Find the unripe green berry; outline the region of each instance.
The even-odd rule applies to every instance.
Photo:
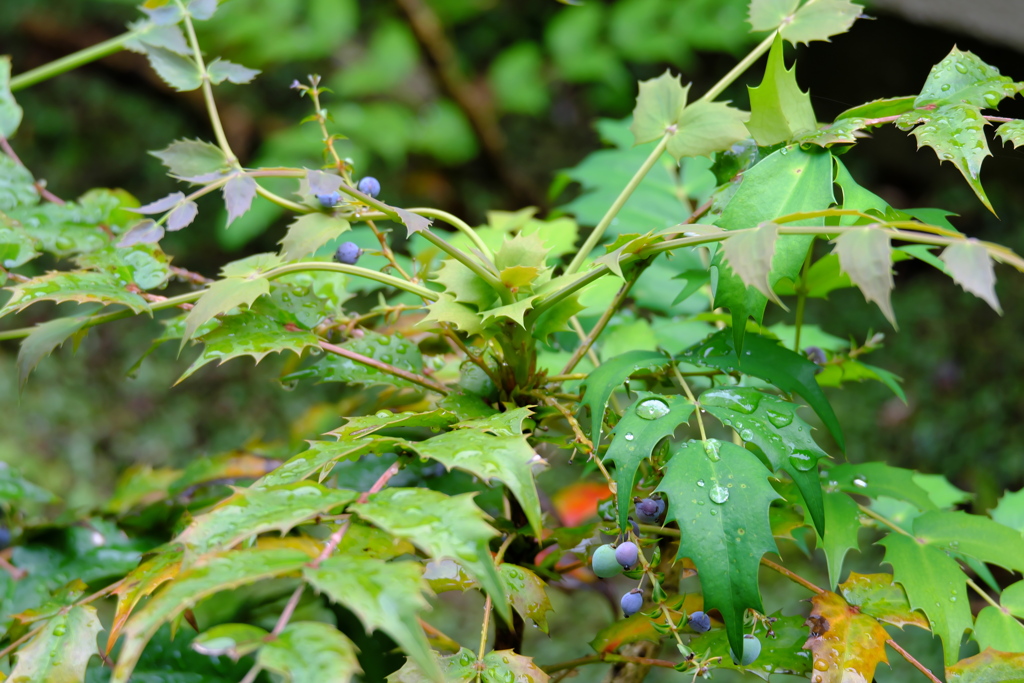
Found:
[[[595,574],[601,578],[611,578],[622,573],[623,569],[621,565],[616,558],[615,553],[615,549],[608,543],[597,548],[593,554],[592,563],[592,568]]]
[[[748,634],[743,636],[743,651],[742,656],[739,660],[739,663],[744,666],[749,666],[759,657],[762,647],[761,642],[754,635]],[[730,649],[730,654],[734,662],[737,660],[734,650]]]

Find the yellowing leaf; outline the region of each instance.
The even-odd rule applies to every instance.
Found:
[[[74,606],[66,613],[61,613],[47,620],[42,630],[17,651],[17,664],[6,679],[10,683],[76,683],[85,679],[85,672],[89,659],[96,654],[96,638],[102,627],[95,608],[90,605]]]
[[[1024,671],[1024,653],[1013,653],[999,652],[989,648],[978,654],[960,661],[946,669],[948,683],[1019,683],[1021,679],[1021,671]]]
[[[888,662],[884,647],[889,635],[875,618],[861,613],[860,609],[847,603],[843,598],[831,591],[811,597],[812,608],[808,622],[812,632],[803,648],[811,650],[814,660],[812,666],[815,674],[830,682],[861,681],[872,681],[878,662]],[[858,679],[852,673],[860,674]]]
[[[866,300],[875,302],[895,329],[897,327],[890,299],[891,292],[894,287],[892,271],[892,253],[890,237],[883,230],[870,226],[844,231],[835,241],[834,253],[838,255],[841,268],[861,290]]]
[[[966,291],[984,300],[998,313],[1003,314],[995,290],[995,278],[992,260],[986,248],[980,243],[973,240],[967,240],[954,243],[945,248],[939,257],[946,266],[953,280]]]
[[[533,572],[523,567],[503,562],[498,568],[499,573],[514,609],[525,619],[532,619],[543,633],[548,633],[548,627],[546,613],[553,610],[546,593],[544,581]]]
[[[180,574],[182,554],[180,550],[170,550],[158,554],[147,560],[127,575],[121,584],[113,593],[118,597],[118,601],[105,652],[110,653],[131,613],[141,599],[150,595],[163,584]]]
[[[913,625],[923,629],[929,629],[929,623],[924,614],[919,611],[911,609],[905,590],[895,582],[891,574],[860,574],[852,571],[846,581],[839,585],[840,591],[849,604],[860,608],[862,612],[881,621],[898,626]]]

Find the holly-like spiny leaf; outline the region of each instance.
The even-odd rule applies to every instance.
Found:
[[[170,174],[181,179],[190,180],[217,175],[228,170],[228,163],[224,152],[217,146],[198,140],[177,140],[163,150],[150,153],[157,158],[167,167]]]
[[[914,104],[916,108],[923,108],[929,105],[939,105],[965,104],[983,108],[994,108],[1005,98],[1013,98],[1020,90],[1024,84],[1014,82],[1012,78],[1001,75],[998,69],[989,65],[969,51],[961,51],[955,46],[946,57],[932,68]]]
[[[72,301],[82,303],[99,303],[105,305],[122,305],[130,309],[136,314],[149,311],[149,304],[138,294],[128,291],[112,274],[86,271],[55,271],[29,280],[8,288],[12,292],[12,296],[0,311],[0,318],[12,312],[19,312],[31,305],[40,301],[48,300],[60,303]]]
[[[387,439],[383,444],[381,439],[359,438],[346,438],[337,442],[323,441],[309,441],[310,448],[294,456],[253,484],[253,488],[262,487],[271,487],[300,481],[318,472],[320,483],[327,476],[335,463],[344,460],[354,460],[376,449],[392,447],[402,441]]]
[[[873,679],[877,664],[881,662],[888,663],[885,646],[888,634],[879,622],[873,617],[863,613],[856,606],[852,606],[840,596],[831,592],[825,592],[811,597],[812,607],[808,620],[813,632],[804,647],[811,650],[814,660],[813,669],[830,681],[853,680],[855,675],[860,680],[869,681]],[[825,630],[819,631],[817,625],[826,625]]]
[[[162,585],[180,575],[183,553],[176,549],[169,549],[150,558],[129,573],[113,592],[118,598],[117,607],[110,630],[105,653],[110,653],[130,615],[140,600],[150,595]]]
[[[398,387],[414,388],[418,386],[410,381],[341,355],[326,353],[322,358],[308,368],[285,376],[282,381],[294,381],[305,378],[313,378],[321,382],[343,382],[366,385],[382,384]],[[423,371],[424,361],[417,345],[396,335],[390,336],[367,330],[360,337],[351,339],[339,345],[343,348],[409,372],[418,374]]]
[[[849,604],[859,607],[862,612],[879,620],[902,628],[906,625],[914,625],[926,630],[930,627],[924,614],[911,608],[905,590],[897,583],[890,574],[860,574],[852,571],[846,581],[839,585],[840,592]]]
[[[928,543],[942,549],[967,555],[982,561],[1020,572],[1024,572],[1024,539],[1020,533],[989,518],[960,511],[933,510],[915,518],[913,529],[918,542]]]
[[[946,670],[948,683],[1016,683],[1020,681],[1020,673],[1024,668],[1024,653],[1013,653],[999,652],[989,648],[978,654],[962,660],[951,666],[947,665]]]
[[[529,569],[508,563],[503,563],[498,566],[498,571],[513,608],[524,619],[532,619],[542,632],[548,633],[548,627],[546,613],[553,610],[546,593],[544,581]]]
[[[463,420],[454,425],[456,429],[477,429],[498,436],[520,436],[523,432],[523,422],[534,413],[533,408],[529,406],[522,406],[484,417],[479,417]]]
[[[797,9],[801,0],[752,0],[749,7],[749,20],[753,31],[764,31],[778,29],[782,37],[795,44],[819,40],[827,41],[831,36],[847,32],[857,18],[861,16],[862,6],[853,3],[849,0],[814,0]]]
[[[725,260],[746,286],[755,288],[767,298],[785,309],[785,307],[773,291],[769,279],[776,241],[778,237],[778,225],[766,221],[752,231],[744,231],[727,238],[721,245]]]
[[[971,239],[951,244],[945,248],[939,257],[946,267],[950,276],[966,291],[982,299],[998,313],[1003,314],[995,290],[995,278],[992,260],[986,248],[980,243]]]
[[[918,147],[932,147],[941,162],[950,161],[961,173],[979,199],[990,211],[994,211],[981,183],[980,176],[981,165],[985,158],[991,155],[983,128],[989,123],[983,117],[979,106],[968,104],[947,104],[939,107],[933,111],[919,110],[905,116],[912,121],[916,118],[922,122],[911,131],[917,140]],[[925,115],[916,115],[922,111],[926,111]]]
[[[995,134],[1002,140],[1004,145],[1008,143],[1012,143],[1016,149],[1024,145],[1024,120],[1016,119],[1001,124],[995,130]]]
[[[934,510],[936,506],[927,493],[915,480],[915,471],[891,466],[881,462],[871,462],[859,464],[846,463],[832,467],[828,472],[829,486],[836,486],[843,491],[872,498],[886,496],[911,503],[923,511]]]
[[[229,180],[222,188],[222,192],[227,214],[227,228],[235,220],[249,211],[257,191],[257,182],[252,178],[244,174],[237,174]]]
[[[835,588],[840,578],[845,557],[849,550],[859,550],[858,534],[861,527],[859,519],[861,513],[855,502],[845,493],[829,491],[823,494],[825,533],[819,536],[821,547],[825,554],[828,568],[830,586]]]
[[[580,405],[589,409],[592,425],[591,430],[592,440],[596,449],[600,439],[605,410],[609,399],[616,389],[632,374],[643,369],[664,367],[671,361],[663,354],[652,351],[637,350],[628,352],[607,360],[590,373],[580,386],[585,390]]]
[[[723,615],[729,642],[736,653],[743,650],[743,616],[748,607],[763,612],[758,582],[758,567],[764,553],[777,551],[769,523],[768,510],[771,501],[779,497],[768,483],[769,472],[753,454],[728,442],[706,441],[689,441],[674,452],[669,460],[665,476],[658,488],[668,499],[667,519],[678,523],[682,534],[677,558],[690,557],[696,565],[700,578],[706,609],[717,608]]]
[[[250,306],[259,298],[270,291],[269,281],[263,278],[228,277],[211,284],[195,304],[185,319],[180,348],[184,348],[184,344],[195,336],[198,329],[205,323],[217,316],[226,313],[239,306]]]
[[[53,319],[35,326],[32,331],[22,342],[19,348],[17,362],[19,381],[19,387],[24,387],[30,373],[39,363],[55,349],[63,345],[66,340],[80,332],[89,322],[88,316],[67,316]]]
[[[678,119],[678,130],[668,139],[667,152],[678,160],[685,157],[709,156],[728,149],[733,145],[749,136],[745,124],[751,115],[721,102],[712,102],[700,101],[692,104],[684,109]]]
[[[350,229],[349,222],[327,213],[315,212],[303,215],[294,220],[289,227],[288,232],[280,242],[282,246],[282,257],[284,261],[292,261],[309,256],[322,246],[338,237]]]
[[[892,249],[889,235],[883,230],[877,227],[868,226],[844,231],[836,238],[834,251],[839,259],[840,267],[850,278],[851,282],[860,288],[866,300],[875,302],[893,327],[897,328],[895,317],[890,298],[890,294],[894,287],[892,272]]]
[[[410,428],[424,427],[435,428],[448,427],[458,419],[454,412],[442,407],[432,411],[424,412],[411,412],[393,413],[388,410],[382,410],[372,415],[367,415],[344,418],[347,423],[327,433],[342,439],[346,439],[350,437],[363,437],[383,429],[387,429],[403,427]]]
[[[184,92],[198,89],[202,84],[203,79],[202,74],[197,64],[191,57],[178,54],[170,50],[153,45],[147,45],[144,50],[152,68],[163,81],[177,91]]]
[[[91,605],[79,605],[51,617],[37,634],[17,651],[17,664],[5,680],[15,683],[59,683],[83,681],[89,659],[96,654],[96,636],[103,630],[95,608]]]
[[[768,57],[764,78],[758,87],[748,87],[751,106],[750,120],[745,125],[759,146],[765,147],[793,140],[817,130],[817,124],[808,92],[801,91],[796,83],[795,68],[786,69],[784,59],[784,42],[782,36],[776,36]]]
[[[256,69],[252,69],[220,58],[216,58],[207,65],[207,71],[211,82],[216,85],[226,80],[232,83],[239,84],[244,84],[249,82],[262,72]],[[216,0],[212,0],[215,7],[216,5]]]
[[[291,683],[311,683],[315,681],[346,683],[356,674],[361,672],[357,657],[357,648],[348,638],[331,625],[320,622],[300,622],[292,622],[274,639],[263,646],[257,654],[257,665],[280,676]]]

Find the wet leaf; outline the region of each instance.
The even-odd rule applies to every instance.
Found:
[[[315,212],[303,215],[297,218],[289,225],[288,232],[280,242],[282,246],[282,260],[291,261],[307,257],[313,253],[322,246],[349,230],[349,223],[342,219],[326,213]]]
[[[498,568],[498,572],[513,607],[524,619],[532,619],[540,630],[547,634],[548,628],[546,613],[553,610],[545,590],[546,583],[532,571],[523,567],[503,562]]]
[[[818,536],[827,561],[830,587],[835,588],[840,578],[845,557],[849,550],[859,550],[858,534],[861,527],[859,519],[860,513],[856,503],[845,493],[837,492],[825,492],[823,498],[825,533]]]
[[[90,605],[74,606],[66,613],[59,614],[48,620],[42,630],[17,651],[17,664],[6,679],[11,683],[70,683],[84,680],[86,667],[91,657],[96,654],[96,639],[99,632],[103,630],[95,608]]]
[[[948,683],[1013,683],[1020,680],[1020,673],[1024,668],[1024,654],[999,652],[991,649],[987,649],[978,654],[960,661],[946,669]]]
[[[812,607],[808,621],[812,632],[804,647],[811,650],[814,659],[812,667],[829,681],[838,681],[857,680],[872,681],[878,663],[888,663],[884,645],[889,635],[876,619],[863,613],[856,607],[849,604],[840,596],[830,591],[811,597]],[[825,631],[818,632],[819,625],[826,625]]]
[[[38,364],[55,349],[62,346],[64,342],[84,328],[89,321],[88,316],[68,316],[53,319],[35,326],[32,331],[22,342],[19,348],[17,360],[19,387],[24,387],[29,375]]]
[[[987,250],[981,243],[971,240],[953,243],[945,248],[939,257],[946,267],[952,279],[966,291],[982,299],[998,313],[1003,314],[995,290],[995,278],[992,260]]]
[[[962,51],[956,47],[940,62],[932,67],[923,87],[914,104],[918,109],[930,105],[950,105],[965,104],[983,108],[994,108],[1005,98],[1013,98],[1024,84],[1015,83],[1012,78],[1000,75],[999,70],[989,65],[969,51]],[[935,117],[939,116],[940,109],[935,112]]]
[[[140,601],[154,592],[162,585],[176,577],[181,571],[182,551],[175,549],[170,549],[153,556],[128,573],[121,584],[112,593],[118,597],[117,607],[110,630],[105,653],[110,653],[130,615]]]
[[[676,559],[687,557],[692,559],[699,573],[706,609],[719,609],[724,618],[729,641],[736,652],[742,652],[743,616],[748,607],[764,612],[758,585],[758,571],[762,554],[777,551],[768,519],[768,508],[771,501],[779,497],[768,483],[769,472],[753,454],[731,443],[713,441],[689,441],[673,452],[664,478],[657,489],[668,496],[667,520],[678,522],[682,536]]]
[[[319,479],[321,483],[335,463],[344,460],[354,460],[371,451],[375,445],[375,439],[357,438],[355,439],[344,439],[338,442],[320,441],[309,441],[310,448],[296,455],[254,483],[253,487],[270,487],[300,481],[318,472],[322,473]]]
[[[283,381],[292,381],[309,377],[321,382],[342,382],[365,385],[385,384],[394,387],[414,388],[419,386],[409,381],[340,355],[329,353],[325,353],[321,359],[307,369],[286,376]],[[397,335],[389,336],[366,330],[363,336],[341,343],[341,347],[362,355],[416,374],[422,373],[424,365],[423,358],[416,344],[405,340]]]
[[[941,162],[949,161],[957,167],[979,199],[989,210],[993,210],[980,181],[980,169],[985,157],[991,156],[983,128],[989,123],[981,116],[980,106],[968,104],[947,104],[917,118],[924,121],[910,132],[917,138],[918,147],[932,147]]]
[[[723,658],[715,664],[716,668],[744,671],[753,674],[766,681],[773,680],[772,676],[786,674],[809,678],[812,670],[809,653],[802,648],[807,638],[808,631],[802,616],[783,616],[775,615],[778,619],[772,626],[777,638],[767,638],[763,633],[759,633],[758,637],[762,644],[761,654],[751,665],[743,665],[733,661],[730,654],[730,647],[724,630],[714,629],[690,640],[689,647],[699,653],[708,652],[708,656],[717,656]]]
[[[481,430],[497,436],[520,436],[523,432],[523,421],[534,414],[532,406],[523,406],[485,417],[479,417],[463,420],[453,425],[457,429],[468,428]]]
[[[763,81],[756,87],[748,87],[751,110],[750,119],[745,126],[760,146],[768,146],[790,141],[817,130],[817,123],[808,92],[801,91],[796,82],[795,67],[786,70],[784,58],[784,42],[782,36],[777,36],[770,51]]]
[[[870,226],[843,231],[835,241],[834,253],[838,256],[842,270],[862,292],[866,300],[875,302],[893,327],[898,329],[892,307],[890,296],[894,286],[892,272],[892,249],[889,235],[879,228]]]
[[[890,574],[861,574],[852,571],[846,581],[839,585],[841,593],[849,604],[859,607],[862,612],[881,621],[902,628],[907,625],[913,625],[928,630],[929,624],[924,614],[911,608],[905,590],[897,583]]]
[[[670,361],[665,355],[657,352],[636,350],[628,352],[607,360],[589,374],[581,384],[585,394],[579,406],[589,408],[591,419],[591,437],[596,448],[600,441],[605,409],[611,396],[630,375],[643,369],[665,367]]]
[[[133,283],[143,290],[150,290],[163,287],[171,278],[170,259],[158,246],[149,244],[137,244],[126,248],[110,246],[78,255],[73,259],[80,267],[106,272],[117,277],[119,283],[123,281]]]
[[[180,477],[169,489],[170,494],[174,496],[185,494],[191,489],[203,484],[222,480],[257,479],[280,465],[280,461],[243,452],[230,452],[207,458],[197,458],[191,461]]]
[[[656,78],[640,82],[636,106],[633,112],[633,121],[630,127],[637,145],[661,138],[665,134],[668,127],[677,124],[687,102],[689,85],[683,86],[679,75],[673,77],[667,69],[664,74]]]
[[[136,506],[148,505],[167,498],[169,486],[181,476],[181,471],[173,468],[154,468],[148,465],[133,465],[123,472],[118,479],[114,492],[103,507],[104,512],[122,516]]]
[[[236,661],[260,648],[269,634],[265,629],[250,624],[230,623],[215,626],[205,631],[200,635],[193,639],[191,646],[195,651],[208,656],[217,657],[225,655]]]
[[[357,657],[357,648],[348,638],[331,625],[319,622],[295,622],[288,625],[277,638],[264,645],[257,654],[257,665],[280,676],[286,681],[293,683],[335,682],[344,683],[351,680],[353,675],[361,672]]]
[[[469,335],[479,334],[483,329],[481,317],[473,308],[455,301],[451,294],[442,293],[437,300],[427,306],[429,314],[422,322],[436,321],[440,323],[447,323],[455,326],[455,328]]]
[[[371,558],[338,555],[327,559],[319,568],[306,567],[304,577],[317,591],[327,594],[332,601],[341,604],[358,616],[368,634],[379,628],[387,633],[422,670],[430,673],[429,678],[440,683],[445,680],[430,649],[426,636],[416,622],[419,614],[430,607],[423,595],[422,565],[415,562],[385,562]]]
[[[942,549],[962,554],[1015,571],[1024,571],[1024,540],[1019,532],[983,516],[973,515],[960,511],[944,511],[934,510],[915,518],[913,529],[918,542],[925,542]]]
[[[0,211],[10,211],[18,207],[35,205],[39,199],[38,191],[35,186],[35,180],[31,173],[23,166],[19,164],[5,154],[0,156]],[[5,56],[4,61],[10,58]]]
[[[896,467],[879,462],[856,464],[849,463],[835,466],[828,471],[828,478],[843,491],[875,499],[881,496],[886,496],[911,503],[923,511],[934,510],[936,506],[927,493],[914,479],[915,471]]]
[[[617,651],[623,645],[641,641],[660,642],[668,625],[664,613],[659,613],[654,619],[641,612],[630,617],[617,620],[600,630],[589,644],[597,653],[608,653]],[[700,593],[690,593],[683,595],[669,595],[664,604],[674,613],[675,620],[680,620],[682,616],[703,609],[703,599]],[[686,632],[688,628],[684,621],[682,632]]]
[[[149,312],[149,304],[139,295],[129,291],[112,274],[86,271],[54,271],[8,288],[13,294],[5,306],[0,311],[0,318],[12,312],[19,312],[37,302],[48,300],[60,303],[72,301],[82,303],[99,303],[105,305],[122,305],[137,313]]]
[[[239,306],[251,306],[259,297],[269,293],[269,282],[263,278],[252,279],[237,277],[228,277],[211,284],[195,304],[186,317],[181,342],[182,349],[186,341],[193,338],[200,326],[217,316],[226,313]]]
[[[447,427],[457,420],[456,414],[444,408],[440,408],[435,410],[426,412],[411,412],[393,413],[387,410],[380,411],[376,414],[350,417],[345,417],[346,424],[327,433],[342,439],[350,437],[364,437],[382,429],[402,427],[413,428],[424,427],[435,428]]]
[[[547,683],[550,677],[533,662],[533,658],[520,655],[511,650],[489,651],[485,656],[483,662],[486,667],[481,680],[485,683]]]
[[[1009,121],[1001,124],[995,130],[995,134],[1002,140],[1004,145],[1008,143],[1012,143],[1015,149],[1024,145],[1024,120],[1018,120]]]
[[[448,656],[438,656],[438,662],[443,671],[444,678],[449,683],[468,683],[475,679],[477,672],[475,666],[477,660],[475,655],[471,650],[461,649],[458,653]],[[388,683],[432,683],[432,679],[425,676],[413,660],[408,659],[405,665],[397,671],[389,675],[387,679]],[[501,683],[509,683],[505,681]]]

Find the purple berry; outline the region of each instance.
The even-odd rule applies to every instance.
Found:
[[[317,194],[316,197],[324,208],[331,208],[335,206],[340,202],[341,196],[340,192],[334,191],[335,192],[321,194]]]
[[[624,616],[628,617],[639,612],[643,604],[643,597],[636,588],[622,596],[620,603]]]
[[[635,499],[635,514],[639,521],[646,524],[651,524],[656,523],[663,514],[667,505],[663,499],[644,498],[642,499]]]
[[[376,197],[379,195],[381,188],[379,181],[375,178],[368,176],[363,178],[358,182],[357,187],[358,191],[371,197]]]
[[[333,258],[338,263],[350,265],[355,265],[362,253],[361,248],[356,244],[352,242],[345,242],[340,245],[336,251]]]
[[[703,633],[709,631],[711,627],[710,617],[704,611],[696,611],[689,615],[688,624],[692,630],[698,633]]]
[[[639,550],[635,543],[627,541],[618,546],[615,551],[615,559],[626,571],[635,566],[638,560]]]
[[[819,347],[813,346],[809,346],[803,351],[808,359],[818,365],[823,365],[827,363],[827,354]]]

